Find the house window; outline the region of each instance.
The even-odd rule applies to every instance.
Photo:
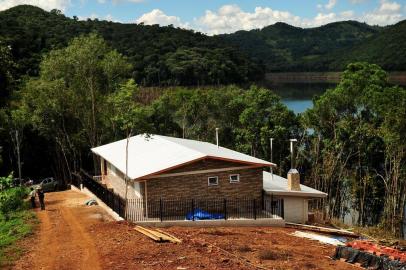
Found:
[[[208,186],[211,186],[218,185],[218,176],[213,176],[215,177],[208,177]]]
[[[229,176],[230,182],[231,183],[235,183],[240,182],[240,175],[238,174],[234,174]]]

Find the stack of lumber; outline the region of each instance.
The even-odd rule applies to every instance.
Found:
[[[157,242],[164,242],[181,243],[181,240],[170,234],[165,232],[158,229],[154,230],[145,228],[145,227],[140,226],[136,226],[134,229],[139,232],[147,236]]]
[[[345,230],[340,229],[336,229],[323,227],[308,225],[299,224],[295,223],[285,223],[286,225],[286,227],[298,229],[302,230],[306,230],[319,232],[324,233],[335,235],[350,237],[354,237],[355,238],[359,236],[353,232]]]

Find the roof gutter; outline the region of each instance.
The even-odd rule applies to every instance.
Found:
[[[299,191],[298,192],[290,191],[282,191],[274,190],[276,191],[269,190],[265,190],[266,193],[270,195],[286,196],[293,197],[315,198],[326,198],[328,194],[324,193],[315,193]]]

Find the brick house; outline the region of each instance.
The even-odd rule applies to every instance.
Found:
[[[206,142],[155,135],[139,135],[130,138],[128,148],[128,176],[129,180],[127,198],[142,198],[148,200],[163,198],[163,199],[212,198],[261,198],[263,187],[263,171],[265,167],[275,166],[275,164]],[[93,153],[99,156],[101,161],[101,180],[104,185],[124,198],[126,185],[124,179],[126,168],[126,139],[91,149]]]
[[[270,167],[276,167],[273,163],[206,142],[156,135],[137,135],[129,139],[128,150],[128,184],[127,199],[137,202],[132,206],[143,217],[157,217],[157,210],[161,201],[186,201],[203,200],[214,202],[219,199],[242,201],[248,199],[252,202],[257,201],[254,207],[260,212],[264,210],[264,196],[270,197],[270,204],[267,208],[273,208],[274,203],[278,201],[283,203],[278,208],[285,221],[304,223],[308,222],[308,200],[325,198],[327,194],[301,184],[299,173],[294,169],[290,170],[286,179],[263,170]],[[104,186],[125,199],[126,147],[127,139],[93,148],[92,152],[100,157],[101,167],[101,174],[98,178]],[[234,212],[251,211],[254,206],[241,203],[234,207]],[[175,210],[183,213],[192,207],[185,205],[186,210],[178,205]],[[219,211],[218,206],[205,206],[207,211]]]

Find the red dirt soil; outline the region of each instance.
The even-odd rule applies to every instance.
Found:
[[[15,264],[14,269],[149,269],[159,270],[174,269],[306,269],[358,269],[352,265],[339,261],[334,261],[329,258],[334,252],[335,248],[318,242],[289,235],[296,230],[283,228],[261,227],[194,228],[176,227],[162,229],[184,240],[181,244],[165,243],[157,243],[134,230],[134,225],[124,222],[113,222],[100,206],[85,206],[84,203],[89,197],[75,191],[66,191],[54,193],[46,194],[47,211],[37,211],[40,222],[39,230],[34,235],[21,243],[27,251]]]

